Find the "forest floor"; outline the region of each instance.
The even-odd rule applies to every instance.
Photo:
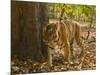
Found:
[[[58,55],[60,57],[56,58],[56,59],[53,64],[55,65],[51,67],[48,67],[48,66],[47,62],[39,63],[40,62],[35,62],[28,58],[29,59],[24,60],[20,60],[20,59],[16,57],[13,59],[12,58],[11,65],[11,70],[12,74],[16,74],[31,73],[37,73],[50,72],[54,72],[69,71],[73,71],[88,70],[95,70],[96,68],[96,34],[95,29],[91,29],[89,36],[87,40],[85,40],[85,56],[80,70],[78,67],[80,66],[76,64],[78,63],[76,62],[79,62],[77,57],[75,56],[78,56],[80,52],[81,49],[77,46],[75,44],[73,47],[73,54],[74,58],[73,63],[74,63],[73,65],[69,65],[65,63],[65,62],[62,58],[62,56]],[[87,35],[87,30],[83,30],[82,33],[85,38]]]

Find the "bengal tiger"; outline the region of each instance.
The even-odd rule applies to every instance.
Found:
[[[83,47],[82,44],[81,40],[80,35],[81,30],[80,25],[78,22],[72,21],[66,20],[68,21],[62,21],[54,23],[50,23],[43,28],[43,38],[45,39],[43,39],[45,43],[48,47],[48,54],[49,52],[48,57],[48,62],[50,66],[54,65],[52,63],[52,55],[54,52],[54,50],[61,49],[59,50],[64,50],[64,57],[66,61],[68,61],[69,64],[73,63],[71,62],[72,60],[73,51],[72,46],[75,39],[77,44],[78,45],[82,48]],[[83,51],[84,50],[82,50],[81,55]]]

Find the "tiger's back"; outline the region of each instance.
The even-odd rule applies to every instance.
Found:
[[[80,24],[78,22],[74,21],[70,21],[66,20],[67,21],[62,21],[61,24],[62,27],[64,27],[63,31],[64,29],[65,31],[65,36],[66,34],[68,41],[69,39],[70,44],[74,42],[72,41],[76,40],[76,43],[78,43],[80,39],[81,33],[80,35],[81,29]],[[61,34],[62,34],[62,33],[61,32]],[[63,37],[63,36],[62,35],[62,37]]]

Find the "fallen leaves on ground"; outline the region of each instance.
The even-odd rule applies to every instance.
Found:
[[[35,73],[50,72],[54,72],[69,71],[78,71],[81,69],[77,68],[80,66],[76,63],[79,63],[79,61],[77,57],[74,57],[78,55],[79,55],[80,49],[80,48],[75,46],[74,49],[73,54],[74,58],[73,60],[74,64],[70,65],[67,65],[69,64],[65,62],[63,58],[63,55],[57,54],[59,53],[55,54],[53,62],[54,65],[52,67],[48,67],[48,63],[46,62],[40,63],[32,60],[28,58],[26,60],[22,60],[18,59],[15,55],[13,58],[11,62],[11,72],[15,74],[31,73]],[[93,40],[92,37],[96,37],[95,33],[96,35],[95,31],[93,32],[92,32],[87,41],[87,42],[86,44],[85,42],[86,48],[86,53],[85,51],[86,55],[85,58],[83,62],[81,70],[95,70],[96,68],[96,47],[95,49],[96,45],[96,42],[87,43],[90,41]],[[87,34],[85,33],[87,32],[83,32],[83,35]]]

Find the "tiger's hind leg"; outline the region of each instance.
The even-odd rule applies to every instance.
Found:
[[[73,58],[74,60],[73,53],[73,40],[70,44],[70,57],[73,64]]]
[[[80,52],[79,58],[83,57],[84,53],[84,47],[81,41],[80,42],[80,38],[77,43],[78,45],[81,49],[81,54]]]
[[[73,64],[72,61],[71,57],[70,44],[68,40],[66,43],[66,45],[64,49],[64,53],[65,59],[69,64]]]
[[[80,38],[78,40],[77,38],[77,43],[81,48],[81,52],[79,56],[78,55],[79,59],[79,64],[78,69],[81,70],[83,62],[85,58],[85,49],[83,43]]]
[[[84,50],[83,42],[81,38],[81,30],[80,26],[76,25],[76,32],[75,30],[76,34],[75,32],[75,38],[77,45],[81,48],[81,52],[79,56],[80,59],[84,54],[84,52],[83,48]]]

